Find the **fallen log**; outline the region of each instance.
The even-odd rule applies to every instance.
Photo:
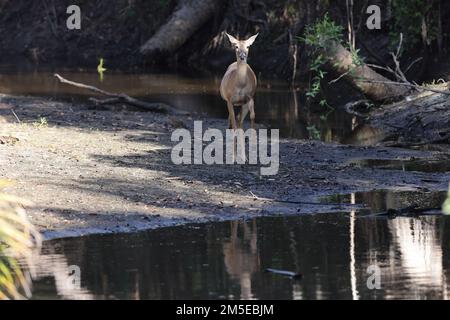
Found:
[[[140,49],[141,54],[146,55],[151,55],[155,53],[173,53],[179,48],[205,23],[212,17],[220,2],[220,0],[184,0],[179,3],[178,7],[174,12],[169,19]]]
[[[356,65],[354,62],[352,53],[339,43],[335,41],[332,41],[323,52],[332,69],[354,85],[354,86],[371,99],[375,101],[379,101],[393,99],[403,97],[408,94],[409,90],[406,86],[400,86],[397,84],[393,84],[392,81],[381,75],[365,64]]]
[[[384,132],[383,144],[387,146],[404,147],[423,146],[431,144],[448,145],[450,142],[450,103],[447,94],[423,92],[417,92],[406,99],[392,104],[384,105],[372,111],[368,123],[371,127],[376,128]],[[440,87],[433,87],[440,92],[445,92],[448,85],[443,83]]]
[[[172,107],[163,103],[151,103],[142,101],[129,96],[123,93],[114,93],[103,90],[93,86],[80,83],[69,80],[64,78],[58,74],[53,75],[62,83],[77,87],[78,88],[84,89],[109,97],[109,98],[103,100],[94,98],[88,99],[97,105],[113,104],[118,103],[123,103],[157,113],[183,114],[187,113],[180,110],[175,109]]]

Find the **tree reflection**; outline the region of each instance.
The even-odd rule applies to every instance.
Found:
[[[42,256],[36,264],[42,279],[35,283],[35,298],[46,297],[112,299],[329,299],[369,299],[398,298],[435,299],[448,298],[450,226],[444,217],[432,216],[416,218],[400,218],[393,219],[365,217],[359,212],[309,215],[286,218],[268,218],[183,227],[168,228],[130,235],[95,236],[53,241],[45,243]],[[378,211],[388,208],[401,208],[418,201],[427,206],[441,200],[439,196],[430,195],[420,197],[416,194],[378,192],[369,194],[354,194],[354,202],[359,203],[363,200]],[[81,289],[63,285],[67,268],[72,265],[78,265],[81,270]],[[376,264],[381,270],[381,290],[369,290],[366,285],[368,277],[367,267]],[[303,278],[299,281],[264,272],[268,267],[303,273]]]

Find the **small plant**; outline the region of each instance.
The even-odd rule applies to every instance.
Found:
[[[329,116],[329,115],[335,111],[335,108],[334,108],[328,104],[328,102],[324,99],[320,101],[319,104],[320,105],[327,108],[327,111],[323,114],[320,117],[321,120],[326,122]]]
[[[39,119],[33,123],[33,126],[37,128],[41,128],[46,127],[48,126],[48,122],[46,117],[39,117]]]
[[[450,183],[449,185],[449,189],[448,193],[447,198],[444,203],[442,209],[444,214],[449,215],[450,215]]]
[[[333,20],[332,20],[327,13],[322,20],[307,28],[303,38],[299,38],[310,48],[310,56],[312,59],[310,68],[313,73],[310,86],[305,95],[310,99],[317,99],[320,97],[319,105],[330,110],[326,114],[321,117],[321,119],[326,120],[330,112],[334,110],[323,96],[322,89],[322,82],[328,73],[324,69],[324,65],[328,62],[324,55],[324,51],[328,50],[330,45],[335,42],[340,42],[341,40],[343,29],[341,26],[335,24]]]
[[[365,62],[364,59],[360,54],[360,50],[358,49],[356,49],[351,46],[349,46],[348,50],[349,50],[351,54],[352,60],[354,66],[357,67],[364,65]]]
[[[316,140],[320,140],[321,138],[321,133],[317,128],[315,125],[310,125],[312,126],[308,126],[307,128],[310,138],[311,139]]]
[[[305,34],[303,38],[299,38],[307,45],[312,48],[316,54],[319,50],[328,49],[332,41],[336,41],[340,42],[342,37],[343,29],[341,26],[335,24],[335,22],[326,14],[323,19],[317,22],[313,25],[306,28]]]

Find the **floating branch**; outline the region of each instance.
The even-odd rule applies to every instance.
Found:
[[[259,197],[256,195],[251,191],[250,192],[254,200],[270,202],[286,203],[291,204],[309,205],[322,206],[331,206],[348,207],[352,207],[361,208],[364,206],[357,204],[344,203],[324,202],[325,203],[317,202],[295,201],[288,200],[274,199],[272,199]]]
[[[129,96],[123,93],[114,93],[103,90],[93,86],[80,83],[68,80],[64,78],[58,74],[53,75],[62,83],[70,85],[79,88],[84,89],[109,97],[109,98],[102,100],[103,99],[90,98],[89,100],[97,105],[101,105],[119,103],[123,103],[140,108],[154,112],[160,113],[181,114],[186,114],[186,112],[181,111],[177,110],[170,106],[163,103],[150,103],[139,100]]]
[[[280,270],[269,268],[268,267],[265,271],[267,272],[276,274],[289,277],[293,279],[298,280],[302,278],[303,276],[302,274],[293,272],[291,271]]]

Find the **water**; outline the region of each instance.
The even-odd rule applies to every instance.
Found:
[[[287,83],[273,80],[260,80],[255,99],[257,122],[272,128],[279,128],[281,137],[309,139],[320,139],[327,142],[342,142],[349,139],[357,145],[361,139],[358,134],[355,140],[353,131],[357,126],[359,120],[341,111],[319,106],[307,106],[304,92],[306,85],[300,86],[299,91],[292,91]],[[98,74],[90,72],[57,71],[63,76],[71,80],[93,85],[112,92],[124,92],[131,96],[152,102],[164,102],[177,108],[209,117],[227,118],[227,108],[219,93],[220,77],[192,77],[179,74],[152,74],[118,73],[107,72],[102,82]],[[92,93],[71,86],[59,84],[51,72],[42,71],[34,72],[12,72],[8,69],[0,68],[0,92],[6,94],[43,96],[58,99],[86,102],[87,97],[92,97]]]
[[[413,218],[401,217],[395,219],[377,218],[354,212],[338,214],[322,214],[280,218],[276,217],[160,229],[137,234],[92,236],[46,242],[37,266],[39,278],[34,284],[34,299],[48,298],[131,299],[443,299],[450,298],[448,291],[450,284],[450,217],[436,215]],[[363,201],[379,211],[391,207],[402,207],[417,198],[408,193],[377,192],[350,196],[357,202]],[[380,272],[380,290],[370,290],[367,285],[369,266],[376,266]],[[81,271],[81,288],[76,287],[67,279],[68,267],[78,265]],[[266,267],[302,273],[303,277],[299,280],[265,272]],[[445,194],[437,193],[424,198],[436,207],[442,203]]]
[[[334,195],[323,198],[323,203],[331,202],[331,203],[354,204],[364,205],[367,208],[362,211],[372,214],[385,212],[390,209],[398,210],[413,207],[421,209],[433,209],[440,208],[447,196],[447,192],[441,192],[431,191],[427,192],[417,191],[400,191],[374,190],[376,191],[360,192],[344,195]]]
[[[428,215],[416,217],[375,218],[364,212],[345,212],[340,214],[323,214],[278,218],[262,218],[251,220],[167,228],[129,235],[106,235],[48,241],[35,262],[37,277],[34,283],[33,298],[68,299],[309,299],[448,299],[450,260],[449,218],[441,215]],[[291,91],[285,83],[261,81],[256,98],[257,121],[272,127],[281,129],[281,136],[308,139],[314,137],[322,140],[365,145],[371,145],[383,137],[383,133],[366,126],[359,126],[358,119],[339,111],[334,112],[307,105],[302,91]],[[211,117],[227,118],[226,108],[218,93],[220,78],[193,78],[181,75],[159,74],[123,74],[107,73],[104,81],[100,82],[97,74],[85,72],[61,72],[66,78],[97,86],[110,91],[122,92],[149,101],[162,101],[181,109]],[[90,94],[72,87],[58,84],[50,72],[0,73],[0,92],[8,94],[23,94],[85,102]],[[325,201],[366,204],[374,213],[416,205],[423,208],[440,208],[446,193],[402,192],[377,191],[368,193],[335,196]],[[368,165],[382,168],[434,172],[445,172],[449,169],[439,164],[430,167],[402,162],[374,163],[370,161],[355,165]],[[377,266],[381,272],[381,287],[378,291],[367,288],[368,266]],[[266,267],[301,273],[303,277],[297,280],[265,272]],[[81,287],[66,278],[75,265],[81,270]]]

